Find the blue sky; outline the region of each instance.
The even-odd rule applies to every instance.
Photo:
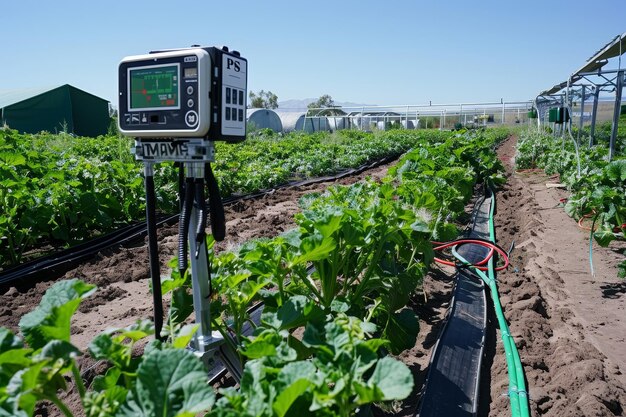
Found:
[[[526,100],[566,78],[613,37],[626,32],[626,5],[624,0],[598,0],[592,3],[575,0],[527,0],[511,2],[502,0],[396,1],[258,1],[246,0],[218,2],[211,0],[164,1],[160,0],[93,1],[83,0],[6,0],[2,3],[0,89],[54,86],[68,83],[114,102],[117,90],[117,65],[124,56],[140,54],[156,49],[188,46],[192,44],[225,45],[237,50],[249,61],[249,90],[271,90],[282,100],[306,98],[329,94],[337,101],[377,104],[411,104]]]

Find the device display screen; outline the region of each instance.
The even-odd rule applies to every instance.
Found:
[[[180,77],[179,64],[166,64],[128,69],[129,91],[130,91],[128,106],[129,110],[155,110],[176,109],[180,108],[179,98],[180,94],[179,89],[179,79]]]

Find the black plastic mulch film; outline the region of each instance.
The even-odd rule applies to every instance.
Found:
[[[453,417],[474,416],[478,413],[480,374],[484,348],[487,320],[487,300],[483,281],[466,269],[458,269],[456,275],[456,283],[448,316],[432,355],[426,383],[423,389],[416,417]],[[489,239],[489,231],[488,226],[491,197],[478,202],[474,211],[474,223],[469,237]],[[488,249],[477,245],[467,245],[458,247],[458,253],[471,263],[479,262],[487,256]]]

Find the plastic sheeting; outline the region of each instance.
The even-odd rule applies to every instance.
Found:
[[[268,128],[276,132],[283,132],[283,125],[280,118],[277,113],[273,110],[269,109],[247,109],[247,122],[253,124],[255,128],[260,129]]]

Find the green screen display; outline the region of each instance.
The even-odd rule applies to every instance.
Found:
[[[160,109],[174,109],[179,108],[179,70],[178,65],[161,65],[159,66],[146,67],[135,69],[130,69],[129,73],[130,85],[130,95],[129,110]]]

